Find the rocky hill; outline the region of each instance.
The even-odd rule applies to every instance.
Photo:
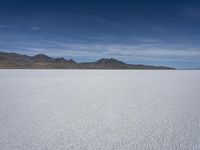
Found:
[[[112,59],[103,58],[93,62],[78,63],[71,59],[69,60],[64,59],[66,58],[52,58],[43,54],[39,54],[34,56],[20,55],[21,54],[12,53],[0,52],[0,69],[156,69],[160,70],[173,69],[175,68],[173,68],[162,66],[139,65],[131,64],[127,64],[123,62],[116,59],[110,58]]]

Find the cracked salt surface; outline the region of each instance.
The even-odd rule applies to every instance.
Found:
[[[125,70],[121,71],[117,70],[110,71],[102,70],[0,70],[0,150],[7,150],[83,150],[110,150],[115,149],[122,150],[161,150],[200,150],[200,71],[135,71]]]

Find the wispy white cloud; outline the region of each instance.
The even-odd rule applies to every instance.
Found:
[[[45,44],[39,43],[34,43],[32,46],[29,42],[29,44],[23,43],[23,49],[25,50],[24,52],[33,54],[44,53],[49,55],[53,57],[62,57],[60,56],[69,57],[89,57],[93,58],[108,57],[113,57],[127,59],[138,59],[136,60],[145,59],[154,59],[155,61],[158,59],[165,59],[163,60],[175,59],[180,60],[181,58],[188,59],[196,58],[200,58],[200,51],[199,49],[195,47],[191,47],[190,45],[174,44],[170,44],[163,42],[154,40],[152,43],[134,44],[128,44],[100,43],[69,43],[54,41],[48,41],[47,40]]]
[[[32,30],[36,30],[35,31],[41,30],[41,28],[34,26],[29,28]]]

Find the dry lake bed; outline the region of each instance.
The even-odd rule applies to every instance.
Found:
[[[200,150],[200,71],[169,70],[162,71],[111,70],[0,70],[0,149],[3,150]]]

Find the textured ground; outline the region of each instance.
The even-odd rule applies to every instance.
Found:
[[[76,70],[0,70],[0,150],[70,150],[110,150],[114,149],[125,150],[154,150],[158,149],[167,150],[200,150],[200,71],[130,71]]]

